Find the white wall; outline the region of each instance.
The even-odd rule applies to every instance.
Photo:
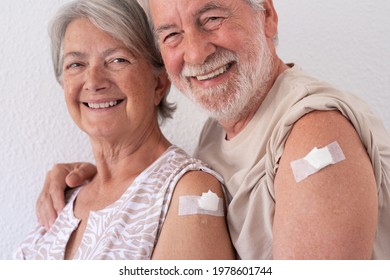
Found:
[[[81,134],[68,117],[60,87],[56,84],[52,71],[49,53],[49,45],[47,33],[47,24],[57,7],[67,0],[1,0],[0,5],[0,137],[1,141],[0,148],[0,259],[10,259],[16,246],[32,227],[36,219],[34,212],[35,202],[43,183],[46,171],[56,162],[66,162],[80,160],[92,160],[89,145],[85,135]],[[390,36],[390,24],[387,18],[390,13],[390,1],[384,0],[319,0],[273,0],[279,14],[279,52],[284,61],[293,61],[315,76],[328,81],[348,91],[353,92],[363,97],[384,120],[388,130],[390,126]],[[176,100],[179,106],[174,120],[168,122],[164,129],[168,137],[175,143],[192,152],[200,129],[205,116],[197,111],[188,101],[175,91],[171,95],[171,100]]]

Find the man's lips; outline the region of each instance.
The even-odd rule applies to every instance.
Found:
[[[197,79],[199,81],[203,81],[212,79],[217,77],[221,75],[229,70],[233,64],[234,63],[229,63],[211,72],[206,74],[196,75],[191,78],[193,78]]]

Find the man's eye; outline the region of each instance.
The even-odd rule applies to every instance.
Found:
[[[216,21],[222,19],[221,17],[213,16],[215,17],[211,17],[207,18],[208,23],[209,22]]]
[[[224,21],[226,19],[223,17],[215,16],[211,16],[206,18],[205,19],[203,22],[203,27],[207,30],[211,30],[219,28]]]
[[[179,34],[178,32],[174,32],[172,33],[171,33],[165,36],[163,42],[169,42],[169,41],[174,39],[175,37],[179,35]]]

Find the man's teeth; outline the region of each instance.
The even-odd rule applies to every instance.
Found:
[[[196,77],[199,81],[203,81],[209,79],[214,78],[226,72],[229,66],[227,65],[224,66],[218,69],[213,72],[209,73],[210,74],[200,75],[196,76]]]
[[[119,103],[116,101],[109,101],[111,102],[99,103],[88,103],[88,107],[95,109],[102,109],[112,107],[117,105]]]

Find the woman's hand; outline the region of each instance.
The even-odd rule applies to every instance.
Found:
[[[43,188],[38,198],[36,205],[36,213],[39,223],[48,230],[54,222],[59,212],[61,212],[65,205],[65,189],[69,187],[73,188],[81,185],[93,178],[96,173],[96,168],[93,164],[87,163],[71,163],[67,164],[56,164],[47,174]]]

